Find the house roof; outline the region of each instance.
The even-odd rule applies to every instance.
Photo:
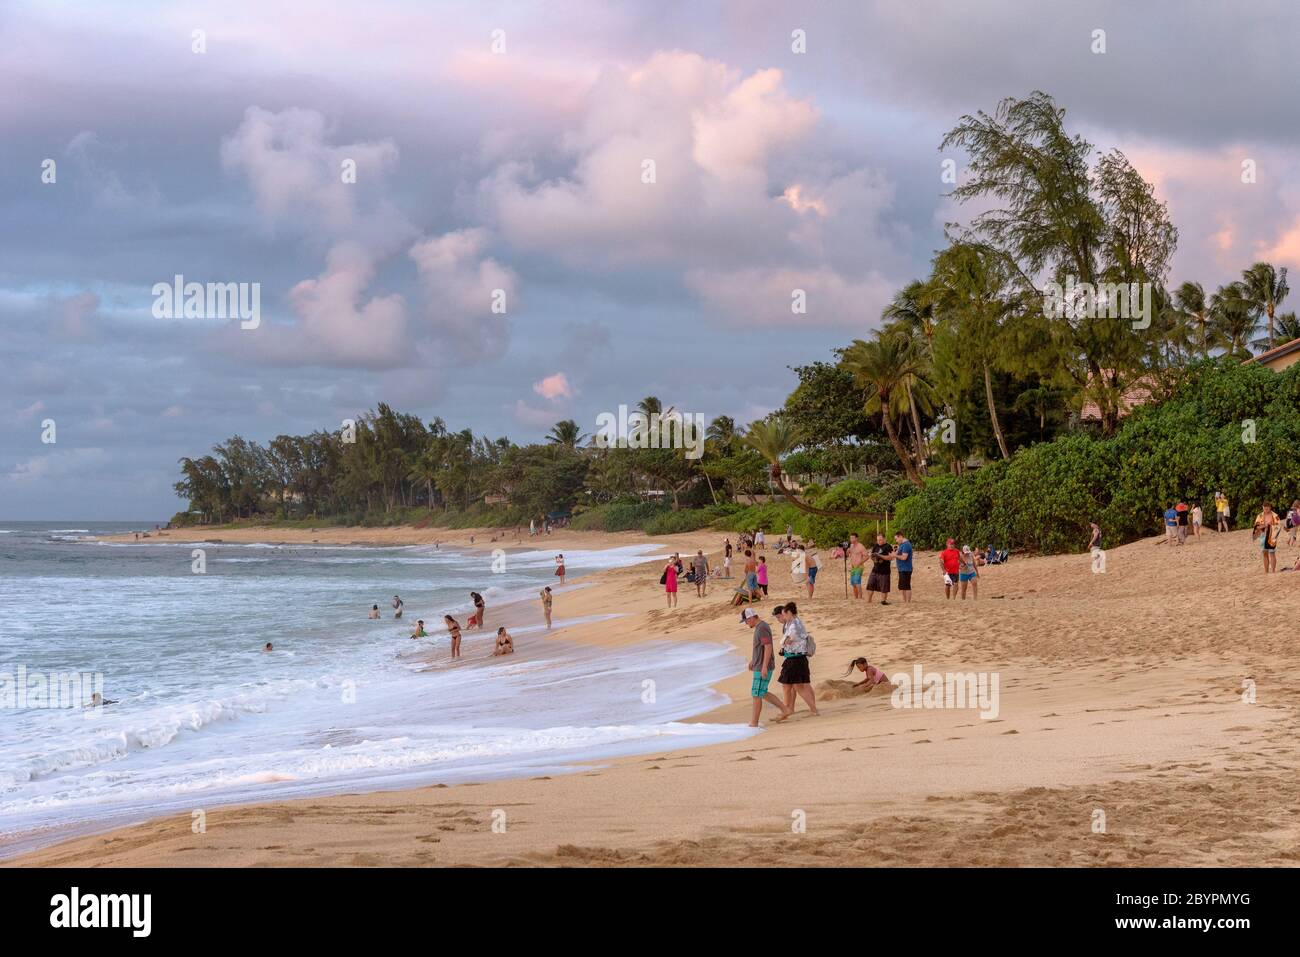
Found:
[[[1147,403],[1151,399],[1154,383],[1153,377],[1147,375],[1143,375],[1131,383],[1119,399],[1118,410],[1121,416],[1125,415],[1135,407]],[[1101,412],[1099,406],[1095,401],[1089,400],[1082,407],[1080,417],[1082,421],[1101,421]],[[1088,382],[1089,388],[1092,384],[1093,379],[1090,372]]]
[[[1263,363],[1267,363],[1277,358],[1287,355],[1300,349],[1300,337],[1278,346],[1245,360],[1244,364],[1254,363],[1258,362]]]

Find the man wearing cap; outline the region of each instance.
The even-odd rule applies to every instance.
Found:
[[[771,627],[751,608],[746,608],[741,615],[741,621],[753,630],[753,649],[749,666],[752,673],[751,695],[753,704],[750,727],[758,727],[763,701],[767,701],[781,712],[778,722],[790,716],[781,700],[767,691],[774,669],[774,649]]]
[[[961,554],[955,547],[955,539],[949,538],[945,549],[940,553],[939,558],[944,577],[945,597],[950,599],[955,596],[959,574]]]

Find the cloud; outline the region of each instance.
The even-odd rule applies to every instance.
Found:
[[[574,270],[668,267],[685,287],[735,319],[748,319],[753,297],[727,292],[744,278],[768,290],[794,276],[814,276],[828,290],[876,289],[882,275],[891,271],[898,282],[906,275],[895,230],[884,225],[894,191],[882,172],[859,165],[849,168],[825,154],[823,120],[812,102],[787,91],[782,70],[764,69],[749,74],[692,52],[657,52],[640,65],[607,70],[589,91],[579,123],[563,140],[570,166],[566,176],[542,178],[528,163],[504,163],[480,183],[480,200],[506,241],[529,250],[558,257]],[[804,319],[818,325],[834,314],[829,310]],[[653,162],[653,183],[642,180],[647,162]]]
[[[269,227],[289,223],[308,234],[323,229],[329,236],[340,236],[358,226],[358,198],[398,162],[398,149],[391,139],[335,145],[327,144],[328,124],[323,113],[296,107],[274,112],[255,106],[249,106],[239,127],[221,140],[220,161],[227,172],[244,175],[251,189],[258,208]],[[390,207],[384,207],[375,215],[397,233],[406,231],[405,219]],[[346,162],[354,165],[356,182],[345,182],[344,169]]]
[[[0,479],[19,485],[25,485],[71,477],[85,478],[88,471],[108,460],[108,453],[102,448],[82,448],[64,451],[60,450],[33,457],[17,463],[0,475]]]
[[[430,344],[433,349],[448,352],[460,360],[480,360],[498,356],[504,351],[508,337],[506,315],[515,307],[516,278],[514,272],[484,253],[489,240],[487,230],[474,228],[454,231],[418,242],[409,249],[409,256],[416,264],[423,293],[421,320],[433,338]]]
[[[567,378],[563,372],[558,372],[533,384],[533,389],[535,393],[549,400],[568,399],[574,397],[574,391]]]

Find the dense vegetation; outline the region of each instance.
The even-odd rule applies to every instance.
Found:
[[[571,419],[557,423],[545,442],[520,446],[378,406],[344,430],[273,438],[264,446],[236,435],[197,459],[182,458],[177,493],[190,504],[177,521],[220,522],[239,519],[386,524],[511,525],[571,513],[575,527],[664,533],[702,528],[786,527],[828,542],[895,512],[919,546],[934,546],[953,533],[968,541],[1051,551],[1083,547],[1089,518],[1100,519],[1111,544],[1150,532],[1169,498],[1202,498],[1222,486],[1240,510],[1296,494],[1295,377],[1240,364],[1250,353],[1300,336],[1296,314],[1278,311],[1289,292],[1286,270],[1261,261],[1212,293],[1192,280],[1171,288],[1168,272],[1179,234],[1151,186],[1118,150],[1102,154],[1065,128],[1065,113],[1046,94],[1036,93],[960,119],[941,145],[967,158],[953,198],[980,211],[964,224],[953,224],[927,275],[898,290],[870,336],[831,350],[831,359],[793,369],[799,382],[780,410],[744,426],[723,415],[710,422],[701,457],[670,449],[597,447]],[[1126,396],[1136,393],[1150,403],[1125,420]],[[666,411],[657,397],[646,397],[637,408],[646,416]],[[1240,441],[1246,419],[1255,420],[1255,442]],[[778,504],[758,504],[773,492]]]

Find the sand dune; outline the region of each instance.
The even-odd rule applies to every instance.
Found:
[[[707,748],[631,758],[567,775],[208,810],[206,834],[192,834],[187,814],[50,847],[8,863],[55,865],[723,865],[1293,865],[1300,860],[1300,778],[1294,741],[1300,728],[1295,617],[1300,608],[1300,572],[1264,576],[1248,534],[1240,531],[1173,548],[1148,540],[1111,550],[1104,574],[1092,574],[1089,556],[1029,558],[984,570],[979,601],[944,601],[934,555],[918,553],[914,603],[879,606],[845,600],[838,566],[827,567],[815,599],[790,584],[787,562],[772,555],[772,602],[794,597],[820,646],[812,667],[823,715],[805,711],[751,739]],[[566,637],[605,645],[654,638],[749,644],[723,584],[702,600],[684,583],[679,609],[665,609],[657,563],[604,572],[556,599],[556,619],[623,611],[625,618],[566,629]],[[985,719],[976,708],[896,708],[886,688],[857,694],[840,678],[849,659],[864,653],[889,674],[983,672],[999,677],[998,713]],[[747,721],[748,673],[720,685],[734,701],[700,720]],[[644,536],[566,533],[541,547],[603,547],[645,540]],[[662,539],[664,550],[718,549],[722,534],[700,533]],[[537,612],[526,605],[508,611],[517,621]],[[1278,565],[1294,562],[1297,550],[1282,547]]]

